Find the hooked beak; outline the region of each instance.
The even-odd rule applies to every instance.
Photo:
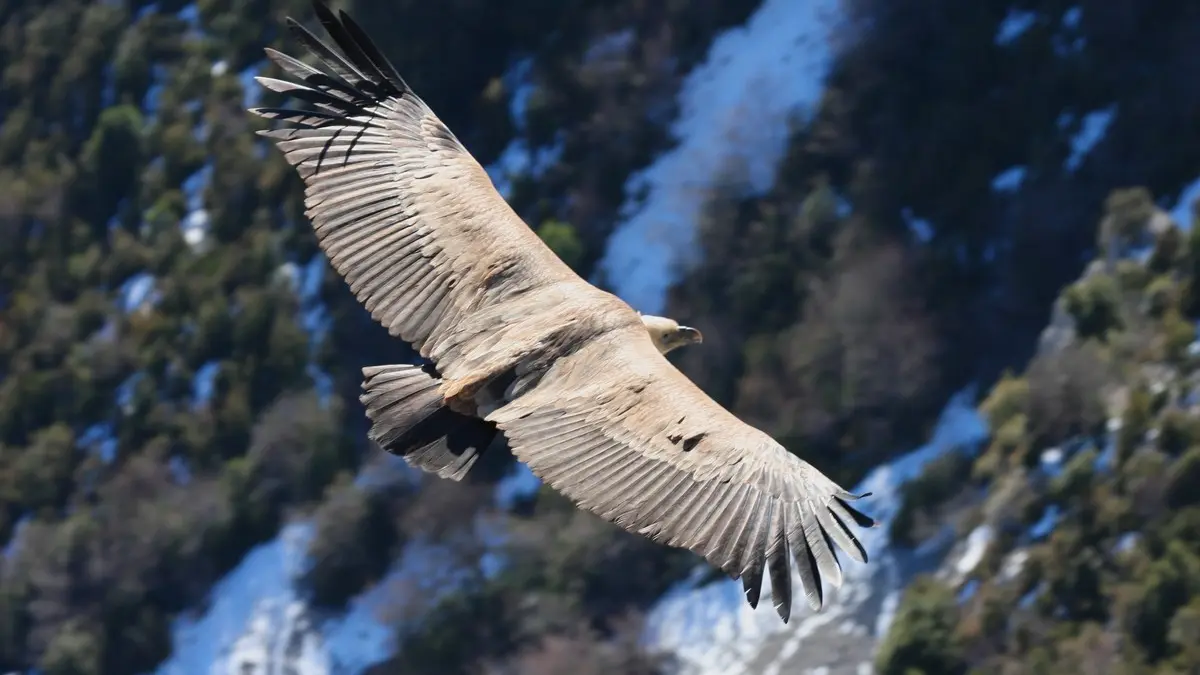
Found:
[[[701,332],[695,328],[684,326],[678,326],[678,334],[683,342],[691,344],[698,344],[703,342],[703,337]]]

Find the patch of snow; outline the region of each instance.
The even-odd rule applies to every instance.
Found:
[[[168,461],[168,468],[175,482],[180,485],[186,485],[191,482],[192,474],[190,466],[185,458],[178,456],[172,456]]]
[[[242,675],[246,673],[292,673],[296,675],[327,675],[359,672],[390,655],[390,634],[372,617],[373,600],[369,593],[356,600],[345,615],[334,621],[319,623],[293,587],[294,580],[301,571],[312,526],[307,523],[286,525],[279,537],[251,551],[240,564],[212,589],[212,602],[202,616],[181,617],[175,621],[173,654],[156,670],[157,675]]]
[[[890,568],[888,572],[889,590],[884,595],[882,604],[874,623],[874,630],[873,635],[877,638],[882,638],[887,632],[894,619],[904,588],[905,584],[900,581],[899,574]]]
[[[408,465],[403,458],[385,452],[375,453],[368,457],[356,475],[354,481],[355,485],[365,490],[380,489],[393,485],[406,484],[416,487],[424,477],[422,472]]]
[[[127,197],[124,197],[119,200],[117,208],[113,215],[110,216],[106,222],[106,227],[110,234],[122,226],[121,214],[126,210],[129,201]]]
[[[142,110],[145,114],[147,122],[153,122],[157,116],[159,99],[165,86],[166,69],[161,64],[156,64],[151,67],[151,82],[144,95],[141,106]]]
[[[519,131],[525,128],[525,113],[527,109],[528,101],[534,90],[532,80],[533,62],[531,58],[527,57],[518,60],[502,77],[506,90],[511,92],[509,108],[511,118]]]
[[[1187,347],[1187,353],[1189,357],[1195,357],[1200,356],[1200,341],[1194,341],[1189,343]]]
[[[303,268],[303,273],[298,276],[300,282],[297,288],[300,298],[305,302],[319,302],[321,286],[324,282],[324,278],[326,267],[324,253],[317,252]]]
[[[613,58],[627,53],[632,45],[636,34],[633,28],[625,28],[609,34],[595,41],[585,53],[582,59],[584,63],[593,62],[597,60]]]
[[[313,382],[314,390],[317,395],[319,404],[324,408],[328,406],[332,399],[333,389],[333,378],[314,364],[309,364],[306,368],[306,373]]]
[[[1038,13],[1028,10],[1010,9],[1005,18],[1001,23],[994,38],[995,44],[1002,46],[1010,45],[1031,28],[1036,22],[1038,18]]]
[[[993,180],[991,186],[994,192],[1013,192],[1019,190],[1025,178],[1027,171],[1026,167],[1022,166],[1014,166],[998,174]]]
[[[229,673],[263,675],[281,671],[296,675],[324,675],[329,671],[321,658],[319,637],[313,632],[303,607],[297,603],[282,604],[268,600],[256,606],[249,628],[233,645],[221,669]],[[273,668],[271,664],[288,664],[285,668]]]
[[[905,207],[901,212],[901,216],[909,228],[910,231],[919,242],[926,243],[932,239],[934,232],[934,228],[928,220],[915,216],[910,208]]]
[[[530,149],[527,142],[521,138],[513,139],[494,163],[488,165],[486,169],[498,191],[507,198],[511,193],[513,179],[527,174],[534,178],[542,176],[546,170],[557,162],[563,149],[563,141],[560,136],[552,145]]]
[[[1197,178],[1182,189],[1176,205],[1170,212],[1170,214],[1175,223],[1185,230],[1190,228],[1193,220],[1192,211],[1192,203],[1200,198],[1200,178]]]
[[[294,292],[299,292],[299,278],[300,274],[298,265],[290,260],[281,264],[276,270],[273,276],[274,280],[283,285]]]
[[[965,602],[972,598],[978,589],[980,583],[975,579],[970,579],[962,587],[957,594],[957,599],[960,603]]]
[[[192,249],[198,251],[203,250],[207,237],[209,227],[210,217],[204,206],[203,192],[211,177],[213,166],[209,163],[183,182],[182,189],[186,199],[187,213],[180,224],[184,240]]]
[[[992,539],[992,528],[987,525],[982,525],[973,529],[966,539],[965,549],[952,566],[957,582],[973,571],[983,558]]]
[[[189,212],[182,221],[181,226],[185,242],[194,249],[200,248],[205,241],[207,234],[209,222],[208,211],[202,208]]]
[[[1117,111],[1116,103],[1107,107],[1087,113],[1081,121],[1079,132],[1072,137],[1071,141],[1072,153],[1065,161],[1064,166],[1067,171],[1072,172],[1078,168],[1091,150],[1102,140]]]
[[[715,39],[704,62],[686,77],[678,97],[680,115],[671,129],[679,144],[627,180],[622,215],[624,221],[611,236],[600,266],[620,297],[642,312],[661,313],[666,291],[677,269],[692,253],[694,228],[703,207],[703,198],[717,179],[718,169],[735,161],[747,169],[744,178],[749,189],[760,192],[770,188],[786,147],[791,117],[819,101],[830,60],[830,19],[838,17],[836,0],[797,3],[792,0],[766,0],[744,25],[727,31]]]
[[[498,482],[495,488],[495,497],[497,505],[506,508],[510,508],[515,500],[532,494],[541,486],[541,481],[532,472],[527,465],[521,462],[516,462],[513,471]]]
[[[89,338],[99,343],[111,343],[116,339],[118,332],[116,323],[109,317],[100,328]],[[0,309],[3,309],[3,303],[0,301]]]
[[[5,559],[11,559],[19,550],[25,532],[32,518],[29,514],[20,517],[13,529],[8,541],[0,551],[0,555]]]
[[[1105,472],[1112,468],[1114,461],[1116,452],[1115,445],[1115,435],[1110,435],[1105,440],[1104,446],[1094,462],[1094,466],[1097,471]]]
[[[151,2],[137,9],[134,14],[134,20],[138,21],[152,13],[156,13],[160,10],[158,2]]]
[[[1119,553],[1124,553],[1130,551],[1140,541],[1141,537],[1140,533],[1136,532],[1128,532],[1120,537],[1114,546],[1114,550]]]
[[[138,372],[133,374],[120,384],[117,388],[115,393],[118,406],[126,416],[133,413],[133,397],[137,385],[144,376],[142,372]]]
[[[1056,504],[1050,504],[1046,509],[1042,517],[1034,524],[1029,529],[1029,535],[1035,540],[1041,539],[1048,536],[1053,531],[1059,520],[1060,516],[1060,507]]]
[[[384,600],[379,593],[369,591],[352,600],[348,609],[342,616],[328,620],[322,626],[322,635],[332,666],[331,673],[361,673],[371,666],[393,655],[392,643],[394,632],[380,622],[377,618],[383,610]],[[386,580],[377,588],[386,589]]]
[[[1083,51],[1086,46],[1086,39],[1081,36],[1067,39],[1062,36],[1056,35],[1053,39],[1055,52],[1060,56],[1066,56]]]
[[[263,62],[261,61],[248,66],[240,72],[238,78],[242,88],[243,94],[242,106],[246,109],[258,106],[261,100],[262,88],[254,79],[259,73],[260,68]]]
[[[1018,606],[1023,609],[1029,609],[1037,599],[1048,587],[1047,583],[1043,581],[1019,599]]]
[[[219,361],[208,361],[199,368],[193,378],[192,389],[192,408],[198,408],[207,404],[212,397],[215,380],[220,368]]]
[[[1073,6],[1065,11],[1062,17],[1062,24],[1066,27],[1074,29],[1079,26],[1082,16],[1082,9],[1078,6]]]
[[[177,620],[174,632],[174,648],[170,657],[156,672],[160,675],[193,675],[235,672],[227,663],[233,649],[259,612],[269,610],[272,601],[291,597],[290,576],[297,571],[290,564],[303,549],[301,541],[309,536],[311,527],[288,525],[278,538],[251,551],[242,562],[213,588],[211,604],[202,617],[183,617]]]
[[[511,194],[513,180],[527,174],[535,178],[539,177],[559,159],[563,148],[563,139],[560,134],[551,145],[530,148],[527,140],[521,136],[526,127],[525,116],[529,98],[533,94],[535,86],[532,81],[532,59],[525,58],[516,62],[503,76],[505,89],[510,92],[510,114],[518,133],[494,162],[484,168],[499,193],[507,199]]]
[[[128,279],[121,287],[118,292],[120,305],[123,311],[130,313],[151,308],[156,304],[160,297],[157,290],[154,276],[145,272],[141,272]]]
[[[324,339],[329,327],[329,317],[320,295],[326,269],[325,258],[324,254],[317,254],[300,270],[297,279],[297,293],[302,305],[302,324],[306,331],[312,336],[314,345]]]
[[[1065,34],[1056,34],[1053,39],[1054,49],[1058,55],[1063,56],[1081,52],[1086,46],[1086,38],[1077,34],[1082,15],[1082,9],[1078,6],[1074,6],[1064,12],[1061,19],[1061,25],[1065,30]]]
[[[1057,447],[1046,449],[1040,456],[1040,464],[1043,472],[1052,477],[1060,474],[1063,468],[1065,454],[1061,448]]]
[[[321,405],[328,405],[333,391],[333,381],[331,376],[316,365],[317,353],[328,333],[331,318],[321,297],[321,290],[327,266],[325,254],[319,253],[312,257],[304,267],[297,270],[297,275],[294,279],[295,291],[301,303],[301,320],[303,328],[310,335],[310,344],[309,363],[306,367],[306,372],[312,380]]]
[[[1018,549],[1005,557],[1001,565],[1001,570],[999,575],[1000,581],[1010,581],[1016,578],[1024,567],[1029,557],[1029,553],[1027,549]]]
[[[112,425],[108,423],[99,423],[90,426],[83,431],[76,440],[77,447],[86,452],[95,452],[105,464],[110,463],[115,457],[118,444],[113,432]]]
[[[200,14],[198,4],[194,2],[185,6],[178,12],[176,16],[188,24],[190,31],[199,32],[200,28]]]

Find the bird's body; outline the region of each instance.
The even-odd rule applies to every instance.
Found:
[[[664,353],[700,340],[699,332],[660,317],[642,316],[621,299],[584,281],[556,256],[504,201],[474,158],[405,83],[367,37],[344,13],[336,17],[318,1],[316,13],[343,54],[339,55],[290,19],[294,34],[330,69],[331,75],[270,49],[268,55],[301,84],[259,77],[264,86],[312,104],[316,110],[253,109],[264,117],[294,122],[296,128],[267,131],[305,182],[306,206],[323,250],[371,315],[422,355],[428,365],[389,365],[364,368],[363,396],[374,442],[425,471],[459,481],[498,433],[534,474],[584,508],[631,531],[699,553],[744,584],[749,603],[757,605],[763,570],[770,574],[774,604],[785,622],[790,614],[792,556],[811,607],[821,608],[823,578],[838,586],[842,578],[835,545],[862,562],[867,556],[849,526],[872,524],[847,503],[856,498],[762,432],[738,420],[668,362]]]

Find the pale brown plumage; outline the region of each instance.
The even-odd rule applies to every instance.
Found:
[[[709,398],[664,358],[663,339],[624,301],[587,283],[552,253],[498,194],[481,166],[406,84],[363,32],[344,12],[336,16],[317,0],[317,16],[343,54],[339,55],[289,18],[294,35],[331,71],[327,74],[271,49],[267,55],[298,83],[259,77],[262,85],[313,105],[315,109],[254,108],[260,116],[294,123],[295,128],[266,131],[305,181],[307,210],[323,250],[371,315],[431,362],[425,366],[391,365],[364,369],[364,398],[375,442],[428,472],[460,480],[498,432],[537,476],[584,508],[633,532],[695,552],[743,583],[749,604],[757,606],[764,569],[770,576],[774,605],[785,622],[791,613],[791,564],[794,559],[810,607],[822,607],[821,578],[840,586],[841,571],[835,547],[864,563],[867,556],[851,528],[874,524],[847,503],[856,498],[760,431],[745,424]],[[699,341],[698,331],[681,342]]]

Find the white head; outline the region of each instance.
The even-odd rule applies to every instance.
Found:
[[[642,314],[641,318],[648,332],[651,339],[660,353],[665,354],[677,348],[690,344],[700,344],[703,340],[702,334],[697,329],[680,325],[675,321],[668,318]]]

